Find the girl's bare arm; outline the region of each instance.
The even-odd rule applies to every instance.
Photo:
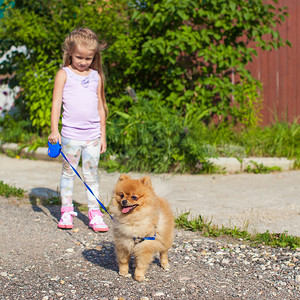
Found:
[[[55,77],[53,93],[52,101],[51,120],[51,133],[48,138],[49,142],[54,143],[58,142],[57,141],[61,144],[61,136],[58,129],[58,125],[60,117],[61,111],[62,100],[63,90],[66,80],[66,72],[63,70],[59,70]]]
[[[97,91],[98,99],[98,112],[100,117],[101,135],[100,139],[101,147],[101,154],[105,152],[107,147],[106,140],[106,116],[102,98],[101,93],[101,86],[102,82],[99,75],[99,82]]]

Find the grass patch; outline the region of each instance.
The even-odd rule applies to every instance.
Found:
[[[256,246],[260,244],[267,245],[274,247],[288,247],[292,249],[300,248],[300,237],[292,236],[288,235],[287,232],[281,233],[271,233],[268,231],[264,233],[260,234],[251,234],[246,230],[241,229],[235,226],[234,228],[228,228],[224,226],[220,226],[214,225],[211,221],[207,221],[201,216],[191,219],[189,218],[190,212],[182,214],[175,218],[175,224],[176,228],[183,229],[189,231],[199,231],[205,236],[217,237],[222,236],[227,236],[231,237],[245,240],[250,241],[252,246]]]
[[[256,234],[254,242],[261,243],[273,246],[274,247],[289,247],[293,249],[299,248],[300,246],[300,237],[299,237],[288,235],[287,230],[283,233],[270,233],[269,231],[265,231],[267,232],[260,234]]]
[[[26,191],[21,188],[17,188],[14,186],[12,186],[3,182],[4,181],[0,181],[0,195],[9,198],[7,197],[13,196],[17,197],[22,198],[25,196]]]
[[[189,231],[200,231],[205,236],[219,237],[220,236],[225,235],[237,238],[250,239],[250,233],[235,226],[233,229],[227,228],[223,226],[220,227],[217,225],[212,224],[212,221],[206,221],[200,214],[198,217],[191,219],[189,218],[190,212],[179,215],[175,220],[175,224],[177,228],[182,229]]]
[[[273,172],[280,172],[281,170],[281,168],[277,166],[270,167],[266,166],[261,163],[260,164],[252,160],[250,161],[254,166],[253,168],[251,165],[247,165],[245,172],[250,173],[259,174],[265,174]]]

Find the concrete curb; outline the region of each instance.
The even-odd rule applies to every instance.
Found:
[[[9,152],[12,152],[18,154],[23,157],[34,158],[32,159],[51,161],[60,161],[62,160],[61,156],[60,156],[56,158],[50,158],[48,155],[48,148],[44,147],[37,148],[36,150],[30,150],[29,147],[21,148],[18,144],[14,143],[5,143],[0,146],[0,151],[4,153],[9,154]]]
[[[233,174],[234,173],[240,173],[246,170],[247,166],[250,165],[253,169],[255,166],[255,164],[261,165],[268,167],[280,167],[282,171],[292,170],[294,166],[294,160],[290,160],[286,158],[268,157],[251,157],[240,159],[232,157],[221,157],[217,158],[210,158],[209,161],[213,164],[221,169],[222,171]],[[61,161],[61,156],[54,159],[49,157],[47,152],[49,148],[43,147],[38,148],[35,150],[31,150],[27,147],[22,149],[15,143],[5,143],[0,146],[0,150],[4,153],[15,152],[13,153],[18,153],[22,156],[31,158],[39,160],[56,161]]]
[[[255,164],[261,165],[268,167],[279,167],[283,171],[293,170],[294,164],[294,160],[288,160],[287,158],[265,157],[252,157],[241,159],[239,159],[232,157],[227,158],[223,157],[217,158],[210,158],[209,161],[220,168],[228,173],[240,173],[246,170],[249,164],[251,168],[255,168],[256,166]]]

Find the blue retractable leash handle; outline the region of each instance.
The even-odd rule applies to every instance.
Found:
[[[56,144],[51,144],[48,140],[48,156],[50,156],[52,158],[58,157],[60,153],[63,157],[69,164],[73,170],[80,179],[95,198],[100,205],[110,217],[113,221],[114,220],[105,207],[98,199],[90,188],[81,177],[79,173],[77,171],[71,164],[64,154],[61,150],[61,146],[58,141]]]

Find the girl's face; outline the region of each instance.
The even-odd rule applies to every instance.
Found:
[[[92,64],[95,52],[91,50],[90,50],[83,46],[77,45],[73,51],[71,56],[72,60],[71,66],[76,70],[80,72],[84,72],[89,70],[90,65]]]

